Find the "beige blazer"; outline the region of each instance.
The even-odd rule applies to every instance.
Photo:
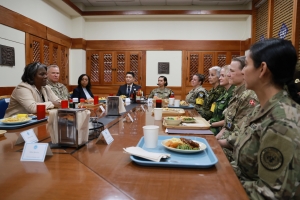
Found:
[[[34,85],[31,85],[27,83],[23,82],[21,82],[13,91],[11,96],[9,105],[7,109],[4,118],[9,117],[16,114],[35,114],[36,112],[36,104],[38,103],[45,103],[46,107],[46,109],[54,108],[54,104],[51,102],[55,102],[55,101],[59,102],[60,100],[53,92],[50,87],[46,85],[42,87],[42,91],[45,101],[46,102],[43,102],[43,100],[36,90]]]

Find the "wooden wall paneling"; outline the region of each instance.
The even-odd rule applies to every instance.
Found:
[[[46,26],[43,25],[20,14],[16,12],[10,10],[0,5],[0,24],[2,24],[10,27],[15,29],[23,31],[23,32],[32,34],[42,38],[46,38]]]
[[[202,62],[200,66],[200,69],[202,73],[205,77],[204,83],[208,83],[209,72],[209,68],[210,68],[215,65],[216,65],[216,52],[202,52]]]
[[[185,89],[187,85],[187,81],[189,80],[188,75],[188,69],[189,55],[187,51],[183,50],[182,53],[182,66],[181,70],[182,74],[181,81],[181,87],[182,85],[181,89],[180,94],[179,92],[181,98],[179,99],[185,99]],[[179,94],[176,94],[174,91],[175,95],[177,95]]]
[[[72,38],[72,42],[71,49],[81,49],[86,50],[86,40],[82,38]]]
[[[131,71],[135,73],[136,80],[135,83],[137,84],[141,84],[142,76],[141,77],[142,64],[141,51],[130,51],[128,52],[129,56],[129,70],[127,71]]]
[[[227,52],[216,52],[215,61],[215,65],[221,67],[225,66],[227,63]]]
[[[69,69],[68,68],[68,55],[69,49],[67,47],[61,46],[60,47],[60,54],[59,52],[60,56],[60,65],[58,65],[60,69],[60,82],[64,84],[64,85],[68,85],[69,84],[68,73]]]
[[[191,81],[194,74],[199,73],[200,73],[199,70],[200,67],[202,62],[201,59],[201,54],[200,52],[192,51],[188,51],[187,54],[186,60],[187,64],[187,68],[185,68],[186,74],[185,78],[185,82],[186,86],[191,86]]]
[[[268,23],[267,34],[267,38],[272,38],[273,32],[273,22],[274,18],[273,20],[274,16],[274,0],[268,0]]]
[[[101,79],[103,71],[104,70],[100,70],[100,65],[101,61],[100,57],[101,57],[99,52],[97,51],[87,51],[87,57],[86,61],[87,71],[86,71],[89,76],[90,74],[91,83],[94,85],[100,85],[101,83]]]
[[[222,41],[214,40],[86,40],[86,49],[89,50],[117,51],[130,50],[136,51],[143,50],[178,50],[183,51],[181,50],[198,51],[233,51],[240,50],[240,40],[220,40]]]
[[[261,6],[257,8],[253,7],[255,14],[255,26],[253,27],[255,30],[255,37],[253,38],[253,42],[255,42],[260,41],[262,37],[267,38],[269,38],[268,33],[268,29],[269,25],[268,20],[269,19],[268,16],[269,11],[268,6],[268,1],[265,1],[264,3],[260,5]]]
[[[104,52],[100,52],[100,56],[102,60],[101,61],[103,62],[100,62],[100,69],[103,69],[103,77],[101,77],[101,84],[105,84],[105,85],[109,84],[113,84],[113,69],[115,65],[114,62],[115,62],[113,58],[114,58],[114,52],[110,51],[102,51]]]
[[[253,44],[256,40],[256,25],[257,21],[256,23],[257,17],[257,9],[255,9],[255,4],[257,3],[256,1],[258,0],[253,0],[252,3],[252,17],[251,15],[252,21],[252,25],[251,36],[251,40]]]
[[[30,45],[29,43],[30,49],[30,63],[34,62],[38,62],[43,63],[43,39],[40,38],[35,36],[31,36],[30,39]]]
[[[51,56],[50,51],[50,42],[46,40],[43,40],[43,45],[42,47],[43,51],[43,55],[42,53],[43,57],[43,64],[48,65],[50,65],[51,61],[50,63],[50,54]]]
[[[300,26],[300,7],[299,0],[293,0],[293,10],[292,27],[292,43],[295,47],[298,52],[299,53],[300,53],[298,49],[300,48],[299,46],[299,42]],[[300,59],[300,56],[299,57]]]
[[[142,88],[142,91],[145,91],[146,89],[146,78],[147,80],[146,71],[146,51],[144,50],[145,51],[141,51],[141,71],[142,79],[140,83]]]
[[[25,59],[26,65],[27,65],[31,63],[31,49],[29,44],[31,43],[31,35],[29,33],[25,33]]]
[[[51,41],[56,43],[67,47],[70,48],[72,43],[72,39],[70,37],[66,36],[65,35],[58,32],[48,27],[47,28],[47,40]]]
[[[125,83],[125,76],[127,71],[130,71],[130,56],[129,52],[123,51],[116,51],[113,58],[114,60],[114,65],[112,69],[113,71],[112,75],[113,80],[112,83],[121,85]]]
[[[16,87],[1,87],[0,90],[0,96],[7,95],[11,95],[13,91],[15,88]]]

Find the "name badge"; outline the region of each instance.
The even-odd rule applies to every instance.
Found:
[[[196,104],[203,105],[204,102],[203,98],[197,98],[196,100]]]
[[[38,140],[33,130],[34,129],[31,129],[21,132],[18,138],[15,143],[16,145],[19,144],[24,143],[22,142],[29,143],[34,143],[38,142]]]
[[[213,112],[214,112],[216,106],[216,102],[214,102],[211,106],[211,107],[210,111]]]
[[[106,129],[102,131],[96,141],[97,144],[101,139],[105,138],[104,139],[106,144],[108,144],[112,143],[114,139],[113,138],[110,133],[108,129]]]
[[[50,149],[48,143],[25,143],[21,158],[20,160],[23,161],[29,161],[40,162],[44,162],[45,156],[48,155],[53,155],[53,154]]]
[[[101,104],[99,107],[103,113],[104,111],[105,113],[105,110],[103,106]]]

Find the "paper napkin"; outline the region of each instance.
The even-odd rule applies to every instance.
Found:
[[[156,162],[158,162],[162,159],[160,158],[167,158],[172,156],[170,154],[162,153],[157,153],[149,152],[139,147],[129,147],[127,148],[123,148],[125,152],[126,152],[132,155],[140,157],[146,159]]]

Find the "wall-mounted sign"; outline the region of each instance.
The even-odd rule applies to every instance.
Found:
[[[13,47],[3,46],[5,45],[0,45],[0,65],[11,66],[15,66],[15,52]]]
[[[158,74],[169,74],[169,62],[158,62]]]

